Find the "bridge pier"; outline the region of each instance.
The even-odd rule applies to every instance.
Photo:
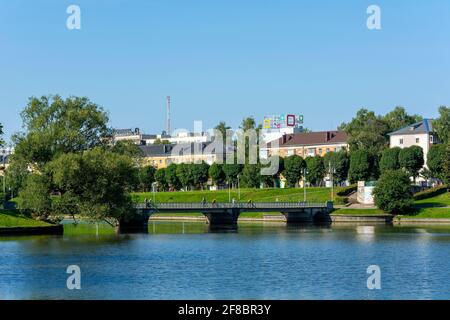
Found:
[[[237,225],[239,216],[241,211],[239,208],[232,208],[230,209],[222,209],[222,210],[202,212],[206,217],[207,219],[207,223],[211,226],[233,226]]]
[[[149,210],[137,209],[135,214],[131,217],[124,218],[119,221],[119,233],[148,233],[148,221],[151,214]]]
[[[293,211],[281,212],[286,218],[286,223],[296,223],[319,222],[328,222],[332,220],[329,215],[333,208],[332,202],[328,202],[326,207],[320,208],[322,207],[313,207],[303,208]]]

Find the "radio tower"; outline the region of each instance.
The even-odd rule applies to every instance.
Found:
[[[171,100],[170,96],[167,96],[166,99],[167,99],[166,114],[166,134],[170,135],[171,133],[171,125],[170,112],[170,108]]]

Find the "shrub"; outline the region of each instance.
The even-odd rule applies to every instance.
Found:
[[[447,192],[447,186],[441,185],[443,186],[440,186],[432,188],[419,192],[415,193],[413,197],[415,201],[416,200],[420,200],[429,198],[437,196],[443,194]]]
[[[382,174],[373,192],[375,203],[378,208],[390,213],[398,214],[399,213],[404,213],[409,210],[413,202],[413,197],[410,185],[409,173],[408,174],[401,170],[388,170]]]
[[[357,184],[353,184],[343,188],[337,192],[337,195],[341,197],[345,197],[349,195],[353,192],[357,190]]]

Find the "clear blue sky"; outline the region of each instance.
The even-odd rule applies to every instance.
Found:
[[[306,127],[315,130],[334,129],[340,122],[349,120],[359,108],[363,106],[383,114],[397,105],[404,105],[409,112],[435,118],[438,105],[450,105],[450,0],[413,1],[409,0],[382,1],[288,0],[149,0],[143,1],[95,0],[13,0],[0,0],[0,121],[6,129],[6,139],[21,127],[20,111],[26,104],[28,97],[53,94],[86,96],[109,111],[112,125],[116,127],[139,127],[148,133],[158,133],[164,128],[166,95],[172,95],[173,127],[192,129],[194,120],[203,120],[208,129],[222,119],[235,128],[244,116],[252,115],[259,121],[265,114],[284,113],[304,114]],[[382,31],[369,31],[366,26],[366,9],[371,4],[380,5],[382,12]],[[81,6],[82,29],[78,31],[66,30],[67,8],[71,3]]]

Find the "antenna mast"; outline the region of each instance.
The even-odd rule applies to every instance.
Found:
[[[166,114],[166,134],[170,135],[171,133],[171,125],[170,112],[171,102],[171,98],[172,97],[168,96],[165,98],[167,99]]]

